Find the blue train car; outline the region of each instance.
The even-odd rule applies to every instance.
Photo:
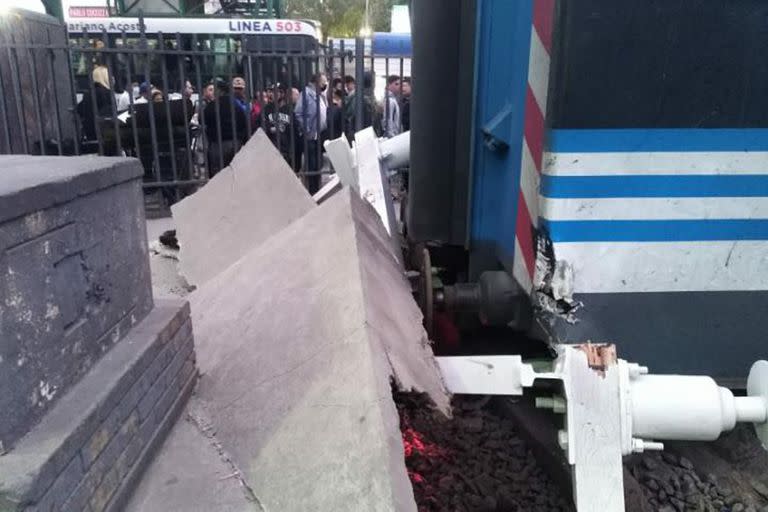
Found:
[[[622,357],[647,363],[656,372],[706,374],[735,385],[753,360],[765,357],[768,322],[768,101],[764,92],[768,82],[768,5],[757,0],[668,2],[653,0],[480,0],[468,2],[419,2],[414,4],[414,80],[408,230],[412,241],[430,243],[437,251],[460,247],[467,257],[458,279],[481,283],[483,274],[501,271],[512,277],[505,297],[532,306],[531,323],[509,315],[513,326],[543,326],[546,339],[573,342],[590,340],[616,343]],[[440,57],[434,49],[452,47],[456,50]],[[439,296],[456,300],[456,290]]]

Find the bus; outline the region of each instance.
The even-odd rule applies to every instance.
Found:
[[[106,3],[100,5],[68,5],[64,7],[64,16],[71,44],[76,48],[107,48],[103,57],[110,62],[119,86],[125,87],[141,83],[164,84],[166,88],[176,89],[184,86],[178,82],[182,75],[194,85],[196,81],[206,83],[218,77],[226,80],[235,75],[251,77],[252,93],[262,85],[290,82],[297,84],[306,79],[320,64],[322,34],[319,21],[248,17],[177,17],[109,15],[112,11]],[[89,52],[73,52],[75,82],[78,89],[88,86]],[[315,66],[308,66],[312,56],[317,56]],[[88,2],[95,4],[95,0],[72,0],[79,3]]]

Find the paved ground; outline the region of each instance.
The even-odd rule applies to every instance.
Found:
[[[234,471],[209,437],[191,412],[197,409],[196,399],[194,395],[146,472],[127,507],[126,512],[182,511],[197,512],[219,511],[228,512],[246,512],[258,510],[248,499],[239,479],[233,476]],[[178,274],[178,262],[173,251],[158,246],[158,237],[164,232],[174,228],[173,220],[169,218],[147,219],[147,235],[150,246],[150,264],[155,298],[170,296],[186,296],[189,292],[185,280]],[[204,495],[195,491],[201,488],[212,489]]]
[[[187,512],[247,512],[260,510],[257,504],[248,500],[248,494],[234,470],[219,449],[196,422],[192,420],[189,411],[195,408],[194,396],[182,416],[174,427],[142,479],[127,507],[126,512],[182,511]],[[208,489],[206,493],[196,492],[200,489]]]

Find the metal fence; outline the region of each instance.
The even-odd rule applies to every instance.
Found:
[[[63,27],[49,27],[43,36],[27,29],[4,30],[0,43],[0,153],[130,156],[140,159],[145,171],[144,182],[147,192],[160,192],[167,205],[196,190],[226,165],[258,128],[263,130],[312,192],[320,187],[322,174],[332,172],[323,157],[322,141],[344,135],[351,139],[360,128],[372,125],[381,135],[387,130],[392,108],[400,109],[400,103],[375,98],[375,65],[386,59],[386,73],[405,78],[404,57],[367,56],[361,43],[352,48],[326,48],[307,38],[272,36],[234,38],[193,34],[118,34],[106,32],[62,35]],[[327,90],[318,94],[312,80],[322,71],[329,81]],[[347,76],[354,78],[357,91],[351,94],[345,88]]]

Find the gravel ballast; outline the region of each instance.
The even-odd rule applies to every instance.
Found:
[[[397,393],[395,397],[400,415],[407,469],[412,483],[419,512],[446,511],[479,511],[490,512],[523,511],[538,512],[573,511],[569,496],[564,495],[537,463],[533,454],[527,445],[519,436],[511,420],[495,414],[483,399],[455,397],[453,401],[453,419],[447,419],[433,413],[425,399],[418,395]]]

